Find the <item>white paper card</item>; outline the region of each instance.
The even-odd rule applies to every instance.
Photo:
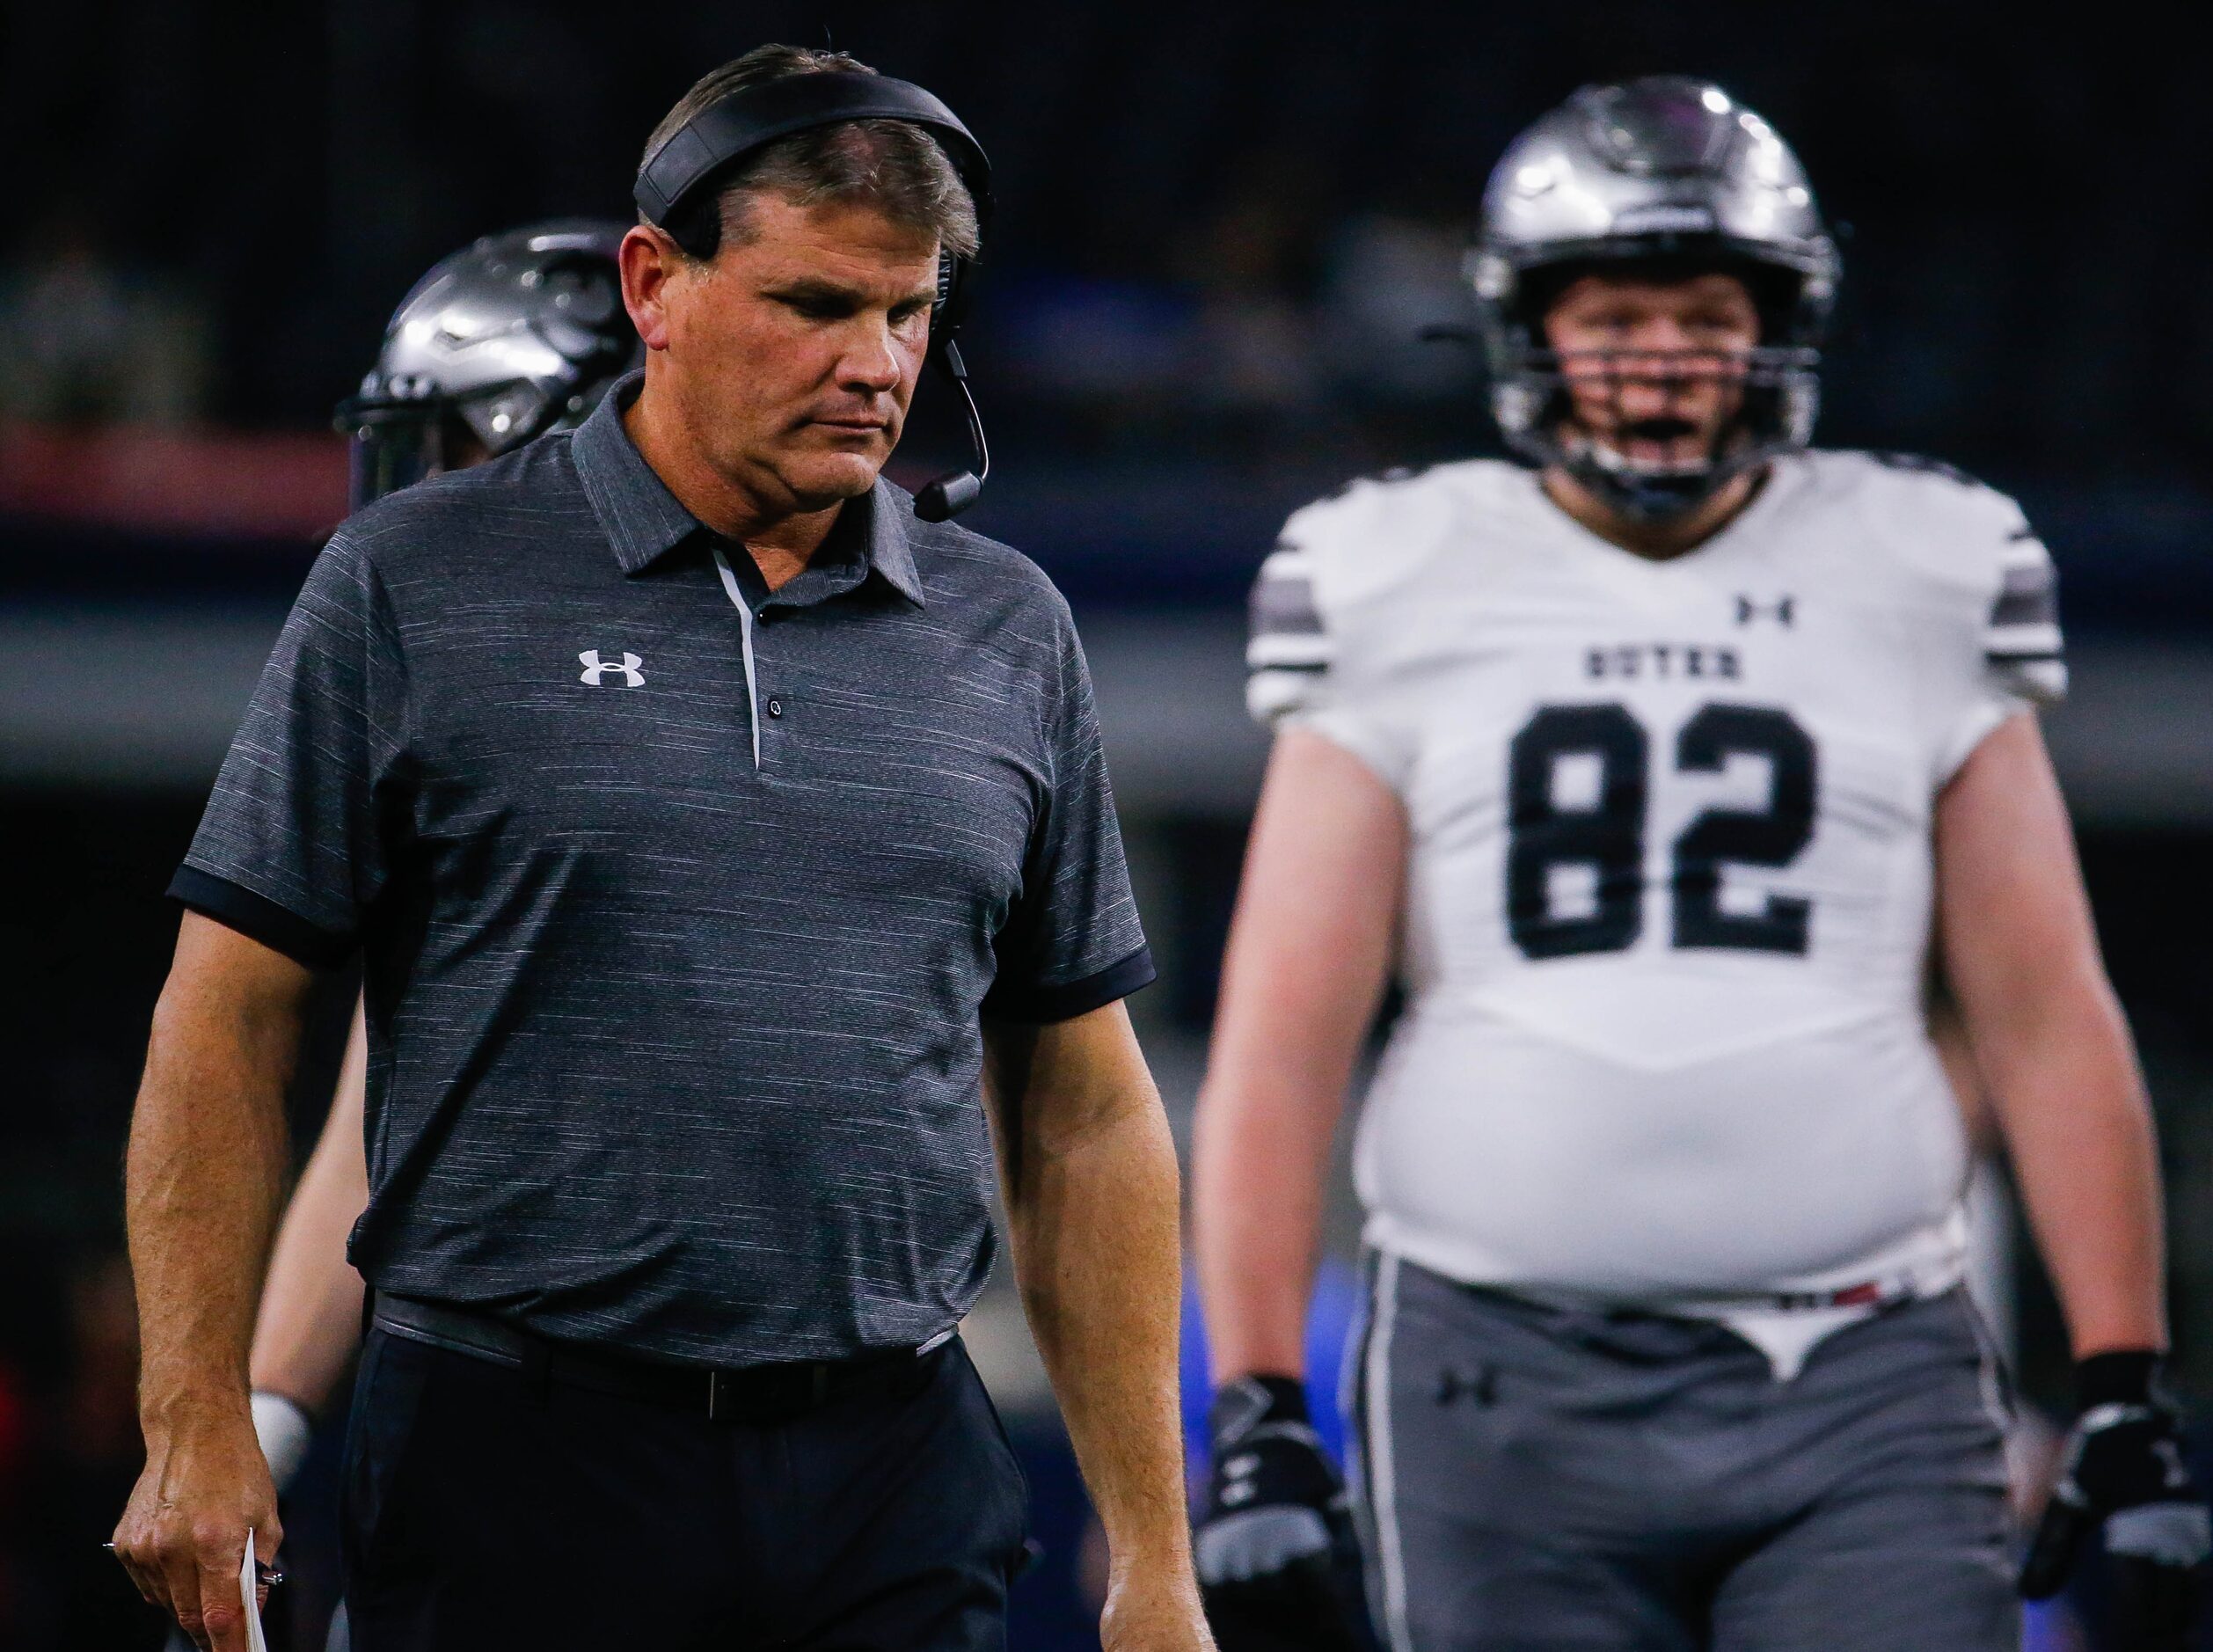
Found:
[[[249,1528],[240,1575],[240,1583],[249,1652],[268,1652],[257,1604],[256,1559],[253,1531]]]

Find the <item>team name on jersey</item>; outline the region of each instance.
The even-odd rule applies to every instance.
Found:
[[[1589,647],[1584,653],[1584,676],[1592,680],[1740,680],[1743,671],[1738,650],[1729,645],[1666,642],[1627,642]]]

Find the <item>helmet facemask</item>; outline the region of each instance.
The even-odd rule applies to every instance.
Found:
[[[1662,523],[1694,511],[1738,476],[1807,444],[1817,409],[1819,352],[1812,345],[1762,343],[1745,349],[1579,349],[1567,355],[1545,343],[1545,314],[1577,274],[1609,268],[1664,282],[1714,271],[1745,277],[1747,289],[1763,296],[1761,338],[1774,336],[1778,288],[1787,285],[1720,260],[1696,262],[1657,257],[1573,266],[1537,273],[1508,324],[1493,331],[1494,402],[1503,433],[1516,450],[1541,465],[1563,469],[1628,518],[1642,523]],[[1691,450],[1703,419],[1695,416],[1698,392],[1719,384],[1734,402],[1719,428]],[[1630,447],[1665,444],[1665,454],[1634,454]]]
[[[1502,157],[1486,186],[1481,227],[1467,266],[1491,373],[1493,408],[1508,445],[1537,464],[1567,470],[1627,517],[1662,523],[1696,509],[1738,476],[1809,442],[1818,403],[1818,349],[1840,276],[1837,256],[1799,160],[1767,123],[1708,81],[1662,76],[1581,89],[1523,133]],[[1545,315],[1576,277],[1607,270],[1662,284],[1718,272],[1739,277],[1760,314],[1757,342],[1705,369],[1690,355],[1582,352],[1566,361],[1550,346]],[[1736,394],[1734,412],[1694,457],[1634,457],[1607,438],[1620,434],[1632,390],[1640,408],[1654,402],[1653,386],[1710,382],[1726,375]]]
[[[444,398],[376,402],[357,398],[341,406],[341,427],[349,435],[350,495],[355,508],[420,481],[477,464],[494,452],[456,405]]]

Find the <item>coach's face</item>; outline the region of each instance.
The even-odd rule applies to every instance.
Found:
[[[727,236],[711,260],[685,259],[660,231],[633,228],[623,248],[625,298],[648,350],[648,393],[664,401],[694,452],[728,486],[749,496],[771,515],[819,510],[867,492],[897,442],[927,346],[939,249],[933,233],[897,223],[868,203],[805,206],[763,191],[749,201],[740,237]]]
[[[1743,281],[1735,274],[1715,272],[1662,281],[1612,272],[1580,276],[1561,292],[1544,317],[1546,341],[1559,357],[1574,420],[1592,441],[1640,469],[1663,470],[1708,463],[1742,406],[1748,355],[1759,342],[1759,312]]]

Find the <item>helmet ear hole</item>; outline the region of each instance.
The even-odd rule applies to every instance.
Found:
[[[1536,267],[1524,273],[1519,286],[1517,310],[1522,323],[1541,347],[1546,340],[1546,322],[1553,307],[1571,285],[1596,267],[1589,263],[1566,262]]]
[[[1805,279],[1799,272],[1742,259],[1735,267],[1735,272],[1742,277],[1759,314],[1761,343],[1781,345],[1807,341],[1798,336],[1806,330],[1801,313]]]

